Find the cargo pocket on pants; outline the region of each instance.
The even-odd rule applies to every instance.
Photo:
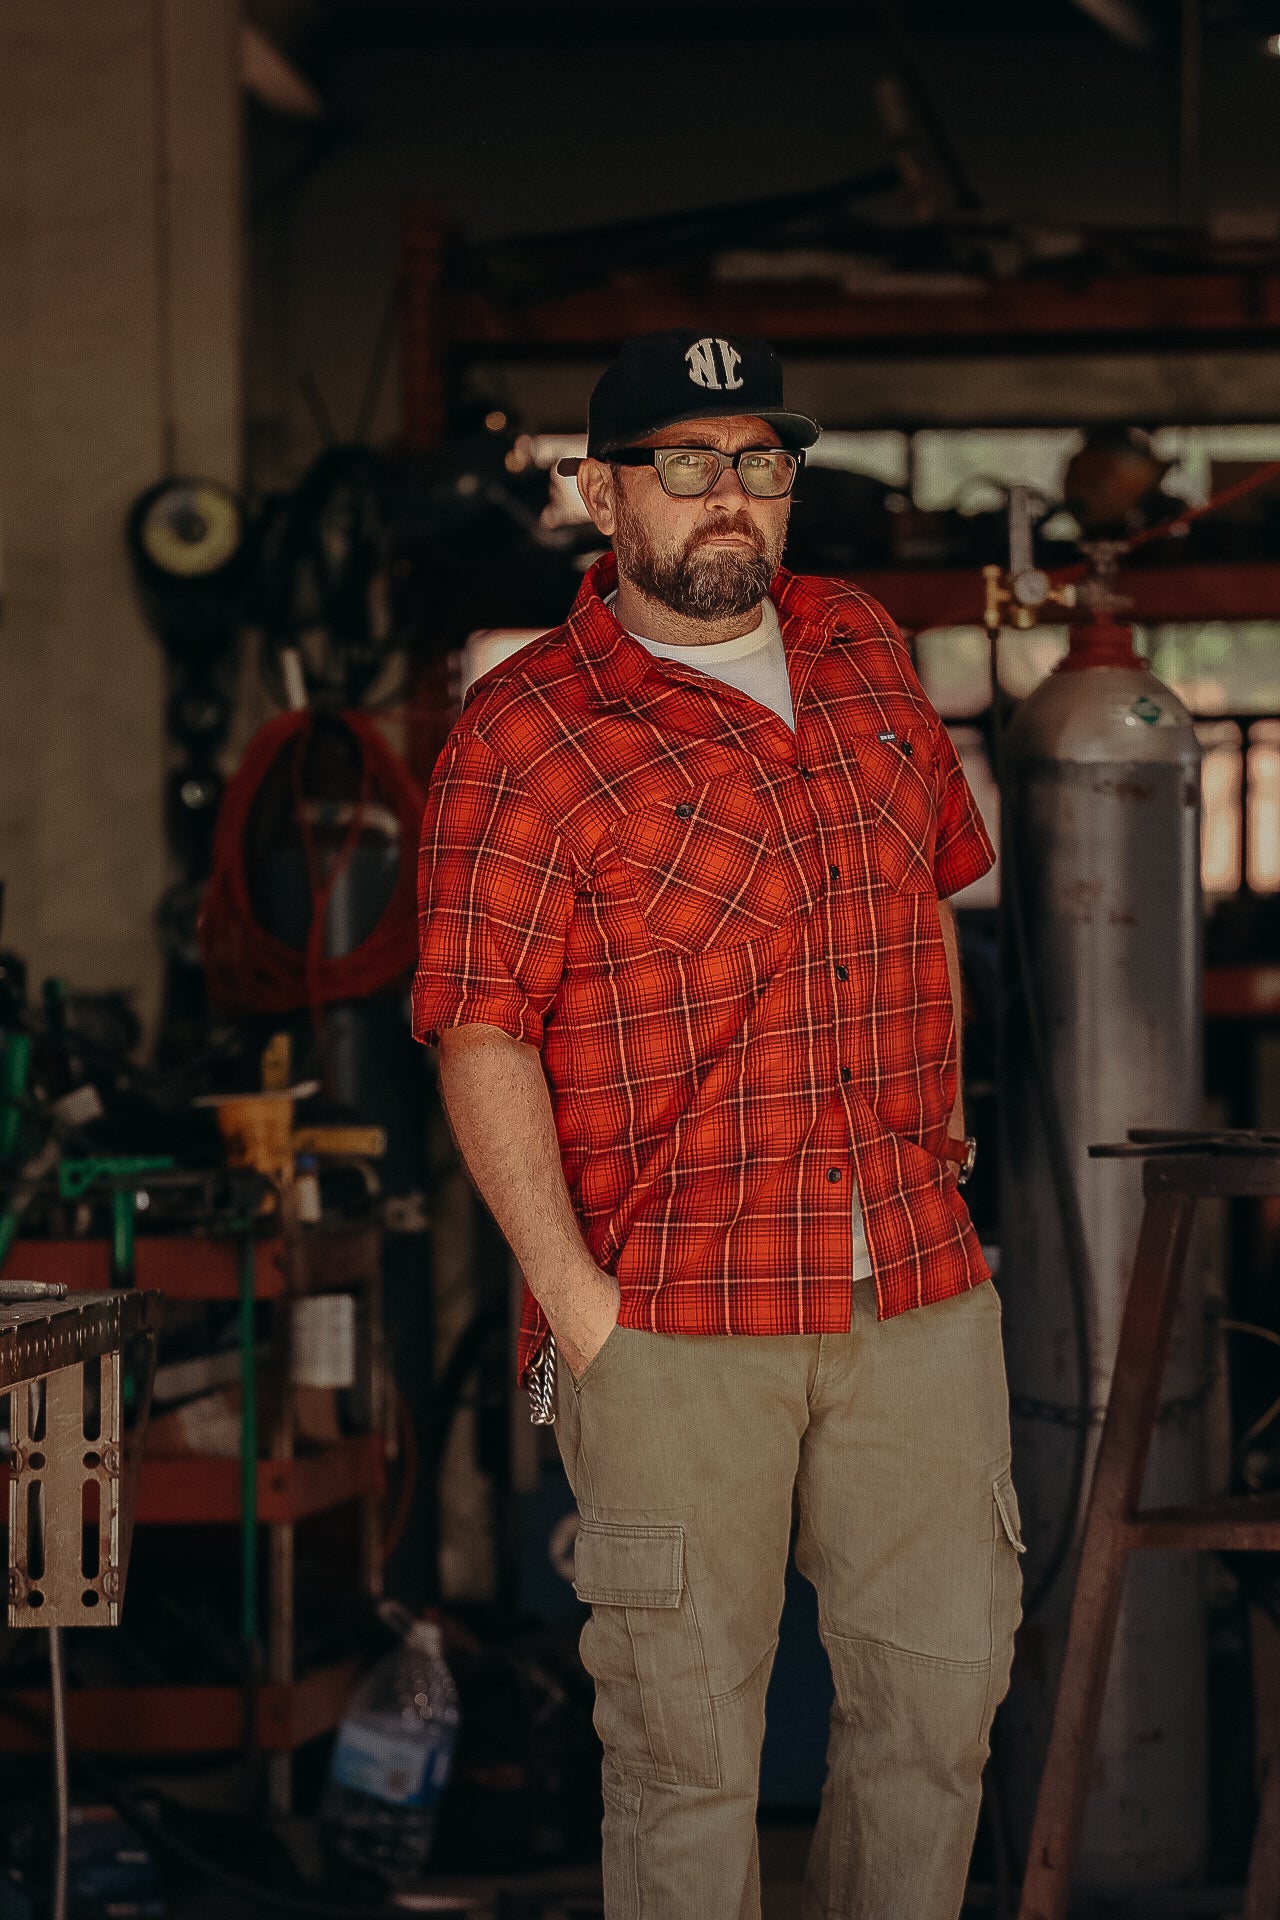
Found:
[[[653,1785],[717,1787],[721,1784],[719,1757],[698,1621],[685,1576],[685,1537],[682,1525],[611,1523],[582,1519],[575,1549],[575,1591],[593,1610],[580,1642],[584,1664],[596,1683],[595,1725],[606,1749],[625,1772]]]
[[[983,1740],[989,1730],[992,1717],[1008,1689],[1014,1646],[1014,1639],[1021,1617],[1022,1578],[1019,1560],[1026,1550],[1022,1539],[1020,1513],[1010,1470],[1006,1469],[993,1483],[993,1525],[991,1615],[991,1665]]]

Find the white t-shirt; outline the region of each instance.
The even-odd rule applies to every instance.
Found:
[[[794,732],[794,712],[785,654],[777,611],[772,601],[766,598],[762,604],[760,622],[749,632],[729,641],[698,646],[676,645],[652,641],[642,635],[634,635],[647,650],[658,657],[680,662],[718,679],[774,711]]]
[[[676,645],[652,641],[640,634],[631,635],[654,656],[675,661],[718,679],[775,712],[794,732],[794,712],[785,653],[777,611],[771,599],[762,601],[760,622],[749,632],[729,641],[698,646]],[[852,1190],[852,1276],[855,1283],[873,1273],[856,1183]],[[613,609],[614,595],[605,602]]]

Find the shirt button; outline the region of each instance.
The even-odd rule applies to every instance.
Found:
[[[814,776],[813,770],[803,766],[798,769],[800,777],[805,780],[811,780]]]
[[[694,809],[691,803],[687,802],[681,802],[676,805],[675,810],[676,816],[683,819],[687,819],[693,816]]]
[[[845,1066],[840,1068],[840,1075],[842,1082],[847,1083],[851,1082],[853,1076],[852,1071],[849,1067]]]
[[[840,1182],[842,1175],[840,1168],[833,1167],[828,1169],[827,1174],[828,1181],[834,1184]]]
[[[832,882],[838,881],[840,877],[840,870],[838,866],[832,865],[829,868],[829,877]]]
[[[843,982],[849,980],[849,970],[844,964],[837,964],[835,968],[835,972],[837,979]]]

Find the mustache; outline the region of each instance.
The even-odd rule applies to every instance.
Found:
[[[715,523],[694,533],[690,538],[685,550],[686,558],[696,552],[700,546],[712,539],[728,534],[738,534],[748,539],[760,554],[766,551],[764,537],[745,512],[738,512],[730,516],[723,516]]]

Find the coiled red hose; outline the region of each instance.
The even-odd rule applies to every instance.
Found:
[[[416,859],[425,800],[415,780],[368,715],[349,711],[337,716],[358,745],[362,761],[361,789],[343,844],[326,872],[320,860],[300,783],[303,753],[314,721],[310,710],[280,714],[257,731],[226,790],[215,829],[212,872],[200,917],[200,940],[211,1001],[236,1010],[273,1014],[371,996],[410,974],[416,959]],[[252,809],[280,754],[292,748],[295,815],[309,875],[311,914],[305,947],[298,949],[270,933],[256,918],[248,882],[245,845]],[[335,883],[356,848],[373,798],[392,809],[400,824],[400,867],[393,890],[379,919],[366,938],[346,955],[330,956],[324,952],[328,900]]]

